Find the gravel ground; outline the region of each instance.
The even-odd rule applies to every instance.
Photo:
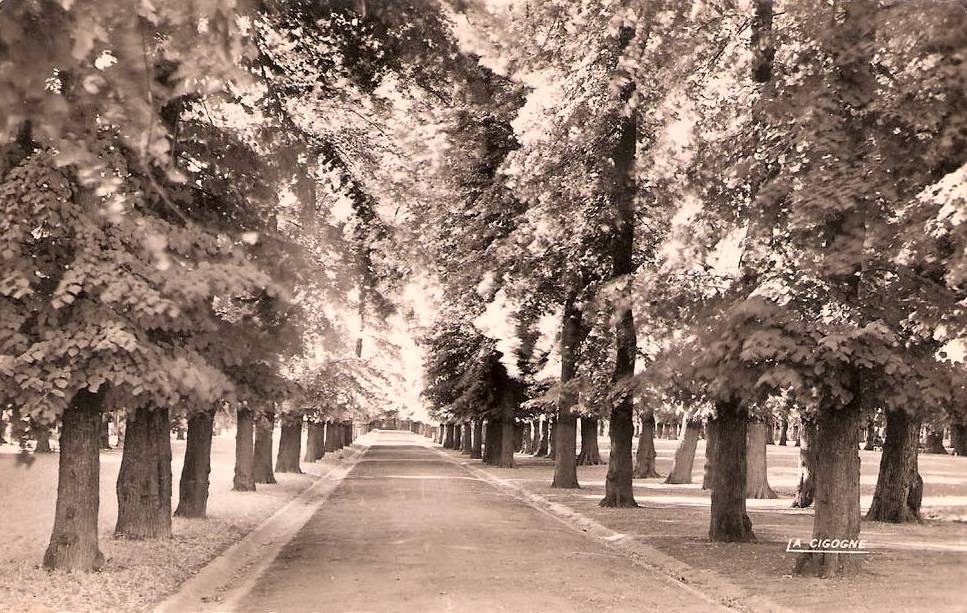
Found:
[[[234,432],[227,432],[213,440],[211,486],[207,520],[174,519],[172,540],[140,542],[114,539],[113,529],[117,514],[115,483],[121,459],[120,451],[104,451],[101,456],[100,546],[108,560],[104,572],[91,574],[47,573],[40,565],[53,522],[57,480],[57,454],[38,456],[29,467],[17,461],[17,449],[9,446],[0,448],[0,482],[5,486],[0,494],[0,516],[8,527],[5,545],[0,551],[0,611],[20,612],[77,611],[144,611],[176,589],[180,583],[314,482],[338,460],[328,457],[323,462],[303,465],[304,475],[277,475],[278,485],[259,485],[256,493],[231,492],[234,460]],[[176,440],[172,442],[174,487],[173,510],[178,505],[177,489],[185,443]]]

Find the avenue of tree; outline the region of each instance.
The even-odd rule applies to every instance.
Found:
[[[705,483],[711,494],[708,538],[728,543],[756,540],[745,499],[775,496],[768,484],[765,449],[775,434],[800,446],[802,471],[796,506],[815,506],[814,537],[856,540],[861,530],[859,449],[884,429],[883,456],[869,521],[917,521],[923,485],[916,466],[923,431],[930,451],[942,451],[945,428],[958,455],[967,447],[963,354],[967,237],[967,6],[963,1],[583,0],[415,0],[405,3],[356,0],[113,4],[100,0],[29,0],[0,4],[0,401],[24,448],[42,452],[59,428],[60,468],[56,517],[44,567],[90,571],[103,566],[97,535],[99,452],[108,418],[125,421],[116,535],[140,540],[171,537],[171,427],[188,428],[177,516],[205,517],[213,424],[227,414],[237,423],[235,490],[248,491],[352,441],[351,422],[397,408],[406,386],[404,336],[416,338],[424,357],[422,399],[437,422],[439,442],[495,465],[513,468],[515,451],[554,458],[553,487],[578,488],[577,465],[608,463],[604,507],[635,507],[633,478],[656,477],[654,437],[680,436],[669,484],[690,482],[697,440],[707,438]],[[827,577],[855,570],[858,556],[807,552],[796,572]],[[607,421],[611,456],[602,459],[596,440]],[[272,439],[277,424],[281,442],[273,467]]]

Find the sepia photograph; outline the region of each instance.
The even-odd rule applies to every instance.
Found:
[[[0,613],[967,613],[967,0],[0,0],[0,516],[7,535],[0,551]]]

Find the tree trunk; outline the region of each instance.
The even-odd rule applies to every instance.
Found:
[[[709,419],[706,424],[706,439],[705,462],[703,472],[702,490],[710,490],[713,488],[714,472],[714,459],[716,451],[717,439],[715,424],[714,420]]]
[[[661,476],[656,469],[656,453],[654,445],[655,422],[653,409],[649,407],[642,410],[640,417],[640,431],[636,459],[636,463],[633,474],[633,478],[656,478]]]
[[[553,459],[556,458],[556,452],[555,448],[556,442],[556,420],[550,419],[548,427],[548,448],[546,457]]]
[[[765,430],[765,435],[766,445],[775,445],[775,426],[774,417],[770,416],[765,422],[766,427]]]
[[[774,499],[778,497],[768,483],[767,460],[767,438],[773,427],[767,421],[753,420],[749,425],[747,431],[747,462],[746,497],[753,499]]]
[[[539,439],[537,447],[534,453],[535,456],[540,457],[548,456],[550,431],[550,423],[548,418],[544,418],[540,423]]]
[[[802,419],[797,443],[800,448],[799,457],[799,481],[795,498],[792,505],[793,508],[807,508],[812,505],[815,495],[816,452],[814,448],[814,442],[816,434],[816,425],[813,419]]]
[[[876,427],[875,418],[873,417],[868,418],[865,433],[865,440],[863,449],[867,451],[872,451],[875,449]]]
[[[339,448],[334,426],[332,422],[326,421],[321,424],[322,430],[321,438],[324,440],[323,447],[325,453],[332,453],[339,449]]]
[[[577,458],[577,464],[582,466],[589,465],[599,465],[603,463],[600,455],[597,436],[598,428],[598,418],[590,416],[581,416],[580,421],[582,438],[580,452]]]
[[[515,466],[514,461],[514,454],[516,447],[516,426],[515,421],[516,405],[510,385],[508,380],[503,396],[503,411],[501,423],[501,436],[500,453],[498,463],[499,467],[504,468],[512,468]]]
[[[235,467],[233,485],[233,491],[255,491],[256,487],[254,479],[254,416],[251,410],[240,407],[237,411],[237,423],[235,457]]]
[[[110,432],[109,428],[110,422],[109,415],[105,414],[102,414],[102,419],[99,440],[99,445],[100,449],[108,450],[111,449],[110,440]]]
[[[951,431],[951,446],[954,454],[962,457],[967,455],[967,424],[961,423],[954,423],[950,425]]]
[[[300,460],[303,419],[301,414],[283,417],[281,425],[279,446],[276,461],[276,472],[301,474]]]
[[[919,441],[920,421],[902,410],[886,411],[886,430],[878,477],[872,503],[866,516],[867,520],[898,523],[919,521],[921,504],[923,481],[918,472],[917,460]]]
[[[100,392],[94,394],[83,388],[74,397],[62,417],[56,509],[51,539],[43,559],[43,566],[49,570],[82,571],[87,572],[101,570],[105,559],[98,545],[99,478],[100,474],[99,451],[99,432],[104,391],[103,385]]]
[[[552,488],[578,488],[576,452],[576,433],[577,419],[573,409],[577,402],[577,396],[574,390],[567,387],[577,372],[579,349],[588,332],[582,321],[582,312],[577,302],[578,287],[573,287],[568,290],[563,311],[563,323],[561,337],[561,369],[560,384],[562,388],[558,396],[558,404],[553,433],[554,457],[555,461]]]
[[[737,401],[717,401],[714,427],[716,440],[714,448],[711,501],[709,538],[713,541],[730,542],[752,542],[756,540],[746,508],[746,491],[747,415]]]
[[[467,421],[462,425],[462,430],[461,453],[467,455],[472,455],[472,429],[471,422]]]
[[[947,452],[943,444],[943,428],[938,429],[932,426],[928,426],[928,430],[926,438],[926,442],[925,453],[932,454],[942,454],[946,456]]]
[[[454,445],[454,426],[452,423],[448,423],[444,426],[445,428],[445,435],[443,447],[446,449],[453,449]]]
[[[860,531],[860,475],[859,436],[862,420],[861,399],[857,385],[853,385],[854,396],[852,401],[845,406],[820,410],[817,421],[814,444],[816,456],[815,495],[815,508],[813,538],[821,542],[827,539],[858,540]],[[847,553],[834,552],[828,553],[801,553],[795,569],[798,574],[813,574],[824,577],[847,573],[858,567],[858,556]]]
[[[206,517],[209,492],[209,480],[211,464],[211,452],[213,432],[214,411],[206,411],[193,414],[188,421],[186,446],[183,466],[179,486],[179,503],[174,515],[179,517],[200,518]]]
[[[50,427],[45,424],[33,421],[32,426],[33,435],[36,442],[34,453],[37,454],[48,453],[52,453],[52,449],[50,445],[50,440],[51,436],[50,431]]]
[[[272,451],[273,447],[274,411],[266,411],[260,415],[256,422],[253,468],[253,478],[256,483],[273,484],[277,482],[274,476]]]
[[[473,459],[482,459],[483,455],[483,420],[479,419],[475,419],[473,422],[473,428],[472,447],[470,457]]]
[[[319,439],[324,439],[324,434],[320,436],[319,430],[322,426],[318,423],[313,421],[307,421],[306,449],[302,459],[305,462],[315,462],[321,450],[324,454],[324,449],[320,449],[325,443]]]
[[[788,433],[789,425],[788,418],[783,415],[780,419],[780,434],[779,438],[778,445],[783,446],[787,446],[788,438]]]
[[[329,441],[332,440],[333,451],[342,449],[345,445],[344,435],[340,424],[335,422],[327,422],[325,435],[326,439],[326,450],[329,451]],[[452,436],[452,423],[450,426],[450,432]]]
[[[128,415],[126,422],[126,435],[121,464],[116,486],[118,501],[118,513],[115,536],[132,539],[167,538],[171,536],[171,508],[172,486],[169,410],[158,408],[151,410],[143,408]]]
[[[489,465],[497,465],[501,462],[502,446],[502,433],[503,427],[500,419],[492,418],[487,420],[484,455],[484,461]]]
[[[689,419],[686,424],[683,435],[679,440],[679,444],[676,450],[672,469],[665,481],[668,484],[692,484],[692,474],[698,438],[702,428],[702,422],[699,420]]]

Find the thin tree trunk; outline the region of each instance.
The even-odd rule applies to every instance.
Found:
[[[552,488],[578,488],[576,453],[576,432],[577,418],[572,409],[577,401],[576,392],[566,387],[577,372],[578,350],[586,335],[582,320],[582,313],[577,304],[577,289],[571,289],[565,302],[563,314],[563,326],[561,340],[561,359],[562,367],[560,381],[562,388],[559,394],[557,412],[554,428],[554,457],[555,461]]]
[[[274,411],[264,411],[256,421],[253,467],[253,478],[256,483],[273,484],[277,482],[274,476],[273,465],[273,449]]]
[[[99,455],[99,432],[104,391],[103,385],[98,394],[82,389],[76,394],[62,416],[57,495],[55,517],[50,542],[44,556],[43,565],[48,570],[83,571],[87,572],[101,570],[105,559],[99,548],[98,539],[99,483],[100,470]]]
[[[556,452],[555,448],[556,442],[556,420],[550,419],[548,426],[548,445],[546,457],[553,459],[556,458]]]
[[[303,424],[303,414],[284,416],[281,423],[279,446],[276,461],[276,472],[301,474],[300,458],[301,452],[301,443]]]
[[[118,501],[118,513],[115,535],[131,539],[167,538],[171,536],[171,508],[172,486],[169,410],[160,408],[151,410],[144,408],[128,414],[126,422],[126,435],[121,464],[116,486]]]
[[[875,449],[876,427],[875,417],[868,417],[865,433],[865,440],[863,449],[866,451],[872,451]]]
[[[473,428],[472,447],[470,457],[473,459],[482,459],[483,455],[483,419],[475,419],[473,422]]]
[[[594,416],[583,416],[580,418],[581,434],[582,435],[580,452],[577,458],[577,464],[582,466],[589,465],[598,465],[603,464],[600,454],[597,436],[598,428],[598,418]]]
[[[797,442],[800,448],[799,457],[799,480],[796,496],[791,507],[798,508],[807,508],[812,505],[815,495],[816,452],[813,446],[816,434],[816,425],[814,419],[802,419]]]
[[[635,468],[633,474],[633,478],[657,478],[661,476],[656,469],[656,452],[654,444],[655,425],[654,412],[652,408],[648,407],[642,409],[640,416],[640,434],[639,434]]]
[[[862,422],[862,411],[860,405],[860,394],[856,392],[852,401],[843,407],[821,409],[818,415],[814,445],[816,453],[815,508],[813,538],[820,542],[829,539],[858,540],[860,531],[860,476],[859,435]],[[823,578],[848,573],[858,568],[858,557],[849,553],[833,552],[801,553],[795,569],[798,574],[814,574]]]
[[[516,426],[515,422],[516,404],[509,381],[506,381],[503,396],[503,408],[501,428],[501,440],[499,460],[499,467],[504,468],[512,468],[515,466],[514,459],[514,454],[516,447]]]
[[[717,439],[715,424],[714,420],[709,419],[706,423],[706,439],[705,462],[703,472],[702,490],[710,490],[713,488],[714,474],[714,458],[716,453]]]
[[[179,486],[179,502],[174,514],[176,516],[194,518],[206,518],[210,482],[211,452],[213,433],[214,411],[205,411],[192,414],[188,421],[186,446],[183,466]]]
[[[768,422],[754,419],[749,425],[747,431],[747,462],[746,497],[752,499],[772,499],[777,498],[777,494],[773,491],[768,482],[767,461],[767,438],[773,427]]]
[[[784,415],[780,417],[780,434],[779,438],[778,445],[783,446],[787,446],[788,438],[788,433],[789,425],[788,418]]]
[[[676,450],[672,469],[665,481],[668,484],[692,484],[692,474],[698,438],[702,428],[702,420],[689,419],[686,423],[683,435],[679,438],[679,444]]]
[[[111,449],[109,425],[110,423],[108,415],[102,413],[102,421],[100,431],[100,436],[99,445],[101,449],[107,450]]]
[[[462,438],[460,452],[465,455],[472,455],[472,428],[471,423],[468,421],[463,423],[462,428]]]
[[[709,538],[713,541],[730,542],[752,542],[756,540],[746,508],[746,490],[747,418],[745,410],[736,401],[718,401],[716,405],[714,450],[711,501]]]
[[[52,453],[52,449],[50,445],[50,441],[51,435],[49,426],[40,423],[36,421],[32,421],[32,427],[33,435],[36,441],[34,453],[37,454]]]
[[[902,410],[886,411],[886,433],[876,486],[871,506],[866,516],[867,520],[898,523],[919,521],[923,485],[923,481],[918,472],[917,460],[920,425],[920,421]]]
[[[256,487],[254,479],[254,416],[252,410],[245,408],[238,408],[237,413],[236,446],[235,451],[235,467],[233,485],[233,491],[255,491]]]
[[[534,455],[538,457],[546,457],[548,454],[550,435],[550,420],[545,417],[540,423],[539,441],[536,449]]]

